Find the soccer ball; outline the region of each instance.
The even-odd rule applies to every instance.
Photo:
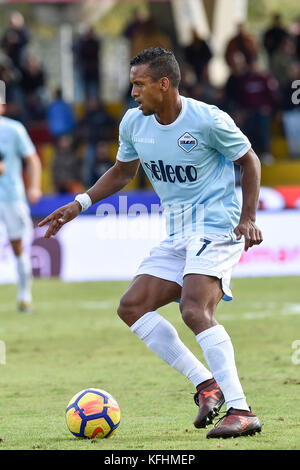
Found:
[[[79,438],[91,439],[98,438],[106,438],[111,437],[118,427],[120,423],[120,409],[118,403],[110,394],[103,390],[94,388],[90,388],[78,392],[70,401],[67,406],[66,413],[66,421],[68,428],[73,435]]]

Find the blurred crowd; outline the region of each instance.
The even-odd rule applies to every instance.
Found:
[[[182,78],[180,93],[210,104],[215,104],[232,116],[237,124],[248,137],[264,165],[270,165],[275,161],[272,152],[272,141],[274,122],[287,140],[290,158],[300,158],[300,112],[298,102],[291,97],[297,92],[295,84],[300,78],[300,17],[288,26],[284,25],[280,15],[276,14],[271,18],[269,26],[258,38],[243,24],[238,24],[236,33],[229,41],[225,48],[224,56],[229,72],[228,78],[222,87],[213,86],[209,77],[209,65],[215,54],[209,41],[204,39],[195,31],[191,43],[178,51],[178,45],[172,44],[169,36],[160,30],[152,19],[144,19],[136,12],[133,19],[126,27],[123,33],[129,42],[131,58],[145,48],[158,46],[175,50],[180,60]],[[101,38],[91,27],[87,28],[74,38],[73,49],[75,83],[83,97],[84,107],[83,115],[78,118],[73,104],[65,101],[60,89],[49,91],[46,65],[31,53],[32,33],[19,12],[15,11],[11,16],[9,25],[0,35],[0,78],[6,85],[7,116],[22,121],[29,130],[37,124],[44,123],[51,137],[55,151],[52,169],[53,184],[55,192],[78,192],[91,185],[113,164],[110,149],[111,143],[117,140],[119,120],[109,114],[101,100],[101,72],[100,68]],[[124,110],[135,105],[130,98],[130,85],[124,99]],[[142,188],[147,184],[144,175],[141,171],[139,184]]]

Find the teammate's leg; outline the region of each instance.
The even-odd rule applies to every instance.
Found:
[[[223,326],[218,323],[215,318],[215,311],[217,306],[223,295],[220,281],[218,278],[201,274],[187,274],[184,278],[180,307],[183,319],[196,336],[197,341],[202,348],[204,356],[211,371],[219,386],[224,394],[227,410],[234,409],[249,413],[249,410],[242,387],[240,383],[236,367],[233,347],[229,336]],[[250,420],[249,429],[247,422],[245,430],[241,429],[240,420],[237,420],[238,424],[236,436],[243,431],[253,431],[252,427],[258,431],[257,423],[252,416],[246,418]],[[225,437],[217,434],[207,437]]]
[[[32,295],[31,291],[32,281],[32,269],[31,262],[28,252],[23,248],[22,239],[12,240],[10,242],[17,262],[18,282],[18,304],[19,310],[23,312],[27,312],[31,310]]]
[[[23,243],[23,239],[31,236],[32,232],[32,220],[31,222],[29,207],[24,201],[20,200],[12,203],[1,204],[1,217],[7,229],[7,235],[14,253],[16,259],[18,279],[18,296],[17,298],[19,310],[23,312],[29,312],[31,309],[32,293],[31,295],[32,275],[32,270],[30,257],[28,253],[24,248]]]
[[[165,280],[149,275],[144,274],[136,277],[131,284],[121,299],[118,313],[120,317],[140,339],[142,339],[148,347],[168,364],[187,378],[196,386],[203,382],[212,378],[212,374],[204,366],[181,341],[175,328],[157,312],[157,309],[175,300],[180,296],[181,288],[177,283]]]

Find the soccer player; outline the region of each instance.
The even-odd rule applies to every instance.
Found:
[[[232,298],[229,285],[232,268],[239,261],[242,251],[262,242],[262,233],[255,223],[260,181],[260,163],[247,138],[236,126],[231,118],[215,106],[180,96],[178,89],[180,81],[180,68],[172,52],[161,48],[152,48],[141,52],[131,60],[132,96],[140,106],[127,111],[120,125],[120,144],[115,165],[104,174],[86,193],[76,196],[74,201],[60,208],[45,218],[39,225],[49,224],[45,238],[55,235],[61,227],[91,205],[122,189],[136,175],[140,162],[166,210],[169,236],[150,252],[150,256],[143,260],[130,286],[121,299],[118,311],[119,316],[148,347],[172,367],[190,380],[196,387],[194,398],[199,409],[194,423],[197,428],[204,428],[211,423],[225,401],[227,410],[223,420],[208,432],[207,438],[247,435],[261,431],[260,421],[248,406],[237,372],[231,339],[225,329],[215,318],[215,311],[220,299],[228,300]],[[182,342],[173,326],[157,312],[158,308],[179,299],[183,321],[193,332],[203,352],[208,368],[201,363]],[[233,162],[241,165],[243,201],[241,210],[235,192]]]
[[[0,220],[6,226],[7,234],[17,262],[18,282],[18,292],[17,296],[18,308],[20,312],[27,313],[31,312],[32,294],[31,290],[32,278],[32,272],[31,261],[28,253],[24,248],[23,237],[33,231],[29,208],[26,199],[26,194],[28,199],[29,203],[34,204],[38,201],[41,195],[40,183],[41,181],[41,164],[35,148],[24,126],[19,122],[3,116],[5,109],[5,105],[0,104]],[[27,179],[27,189],[26,192],[23,180],[23,167],[22,162],[23,158],[25,163],[25,171]]]

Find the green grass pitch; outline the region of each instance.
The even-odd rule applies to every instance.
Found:
[[[128,282],[63,283],[58,280],[35,280],[34,285],[35,310],[31,315],[18,314],[15,305],[16,286],[0,286],[0,339],[6,345],[6,363],[0,366],[0,449],[123,450],[209,450],[221,449],[254,450],[300,449],[300,352],[293,348],[294,340],[300,340],[300,300],[299,277],[277,278],[233,279],[234,302],[221,302],[218,308],[217,319],[227,329],[233,340],[239,374],[250,406],[260,416],[264,431],[259,435],[226,440],[206,440],[207,430],[197,430],[193,426],[196,408],[193,402],[193,386],[182,376],[161,361],[121,322],[116,313],[119,298],[128,286]],[[109,439],[88,441],[75,439],[66,427],[64,414],[67,403],[76,392],[89,387],[97,387],[108,391],[118,400],[121,410],[121,423],[116,433]],[[202,359],[202,353],[191,331],[183,324],[177,304],[173,303],[161,309],[161,313],[177,328],[180,336],[192,351]]]

